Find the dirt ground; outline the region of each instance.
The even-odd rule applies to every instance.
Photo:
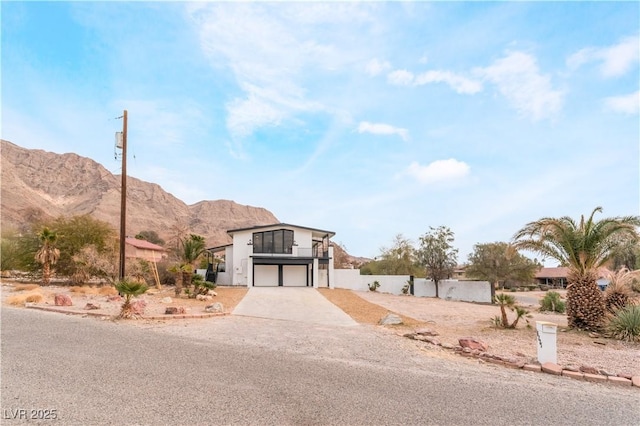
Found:
[[[374,325],[390,311],[403,317],[404,325],[379,328],[392,334],[403,334],[421,328],[427,328],[438,333],[437,340],[442,343],[455,346],[460,338],[473,337],[487,343],[491,354],[535,364],[537,358],[536,321],[548,321],[558,325],[557,342],[559,365],[572,367],[589,366],[614,374],[624,374],[640,376],[640,343],[632,343],[609,339],[584,332],[568,330],[565,314],[537,313],[538,301],[545,292],[512,293],[523,300],[521,304],[531,310],[530,327],[523,321],[515,330],[498,329],[492,326],[491,319],[500,313],[499,306],[408,296],[399,296],[374,292],[357,292],[341,289],[320,289],[321,294],[360,323]],[[28,285],[2,280],[2,305],[24,306],[27,301],[43,306],[54,306],[54,294],[64,293],[70,295],[75,305],[67,309],[79,314],[94,313],[114,317],[118,314],[122,301],[108,301],[117,292],[111,287],[77,287]],[[168,306],[185,307],[188,314],[202,314],[206,306],[216,302],[222,303],[226,313],[231,313],[247,292],[247,288],[227,287],[216,287],[213,300],[201,301],[184,297],[176,298],[172,287],[153,288],[139,298],[146,301],[145,316],[162,316]],[[448,357],[458,357],[451,350],[427,343],[415,341],[426,352],[435,356]],[[89,311],[85,309],[88,302],[99,305],[100,309]],[[171,303],[162,303],[167,298],[171,297]],[[165,316],[166,320],[171,320],[171,316]]]

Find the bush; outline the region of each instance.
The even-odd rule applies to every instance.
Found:
[[[640,306],[636,305],[630,305],[621,309],[620,309],[611,317],[607,326],[607,330],[611,336],[617,339],[629,341],[640,341]]]
[[[375,292],[380,286],[380,284],[377,280],[370,284],[368,284],[368,286],[370,291],[374,291]]]
[[[561,296],[558,292],[550,291],[545,294],[544,298],[540,302],[540,311],[542,312],[547,311],[560,313],[564,313],[566,308],[565,303],[561,300]]]

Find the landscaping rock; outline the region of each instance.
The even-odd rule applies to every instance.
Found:
[[[101,309],[101,306],[98,304],[96,304],[89,302],[85,305],[84,309],[87,310],[96,310]]]
[[[441,343],[441,347],[447,349],[453,349],[454,347],[453,345],[446,343]]]
[[[599,370],[593,367],[582,365],[579,369],[581,372],[589,374],[597,375],[599,374]]]
[[[197,295],[196,298],[197,300],[204,301],[208,301],[213,300],[213,297],[209,295]]]
[[[557,364],[549,362],[542,364],[541,367],[542,371],[549,374],[558,375],[562,375],[562,371],[563,371],[562,367]]]
[[[381,325],[398,325],[403,324],[403,322],[401,318],[397,315],[392,313],[389,313],[379,321],[380,326]]]
[[[136,300],[131,303],[131,307],[133,315],[144,315],[144,313],[147,303],[143,300]]]
[[[415,331],[415,334],[425,336],[437,336],[440,334],[435,331],[430,329],[419,329]]]
[[[186,313],[186,309],[185,308],[180,306],[181,307],[167,307],[165,310],[165,314],[169,315],[180,314],[184,314]]]
[[[170,297],[166,297],[162,299],[161,298],[161,303],[165,304],[169,304],[172,303],[172,298]]]
[[[472,337],[466,337],[468,338],[463,338],[459,339],[459,344],[464,348],[476,349],[482,351],[487,351],[488,349],[488,345],[484,342],[478,340]]]
[[[223,313],[224,309],[222,303],[218,302],[212,304],[205,307],[205,312],[210,313]]]
[[[217,293],[214,291],[213,290],[209,290],[207,293],[207,295],[212,296],[217,296]]]
[[[630,386],[632,385],[632,381],[628,379],[620,377],[610,376],[608,378],[608,382],[612,384],[623,386]]]
[[[72,300],[69,295],[63,294],[56,294],[54,298],[55,304],[55,306],[71,306],[73,305]]]

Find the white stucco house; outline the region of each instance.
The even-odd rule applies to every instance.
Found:
[[[228,235],[232,237],[233,243],[226,245],[207,249],[212,255],[224,253],[224,268],[217,273],[216,283],[220,285],[245,286],[296,287],[334,287],[333,247],[330,246],[330,238],[334,236],[334,232],[282,223],[229,230]]]

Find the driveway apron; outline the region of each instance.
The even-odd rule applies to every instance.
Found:
[[[330,302],[315,289],[300,287],[252,287],[232,312],[235,315],[303,322],[325,325],[346,326],[353,326],[358,324],[349,315]]]

